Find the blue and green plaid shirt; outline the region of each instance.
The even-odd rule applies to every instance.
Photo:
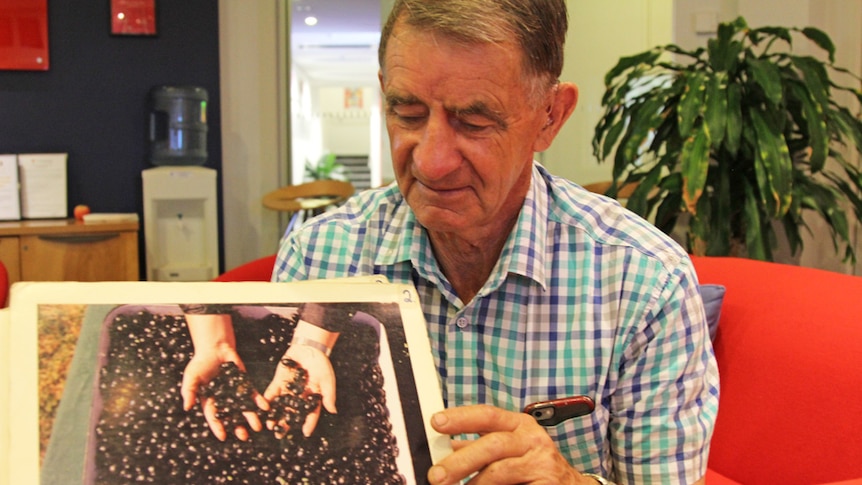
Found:
[[[620,207],[616,202],[590,193],[534,164],[532,183],[518,220],[488,281],[471,302],[462,302],[438,267],[427,235],[395,186],[360,193],[343,206],[290,233],[282,243],[272,278],[276,281],[382,274],[391,281],[414,284],[420,297],[447,406],[485,403],[518,411],[531,402],[584,394],[596,400],[595,412],[546,429],[574,468],[608,476],[621,483],[691,483],[705,475],[709,441],[718,407],[718,376],[693,266],[683,249],[650,224]]]

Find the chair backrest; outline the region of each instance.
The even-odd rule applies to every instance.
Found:
[[[603,195],[608,195],[608,191],[613,186],[613,182],[609,181],[603,181],[583,185],[583,188],[591,192]],[[625,199],[629,198],[637,187],[638,183],[632,182],[617,188],[617,192],[612,196],[617,199]]]
[[[8,272],[6,267],[4,263],[0,260],[0,308],[6,307],[9,291],[9,283]]]
[[[216,277],[213,281],[227,282],[246,281],[270,281],[276,259],[276,254],[272,254],[242,264]]]
[[[301,184],[285,186],[265,194],[261,203],[266,207],[273,210],[292,212],[320,209],[343,202],[355,192],[355,188],[350,182],[335,180],[318,180]]]

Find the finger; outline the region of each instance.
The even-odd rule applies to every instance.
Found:
[[[240,371],[246,372],[246,368],[238,353],[233,350],[227,358],[227,360],[236,364]]]
[[[243,426],[237,425],[234,429],[234,433],[237,438],[241,441],[247,441],[249,438],[249,434],[247,429]]]
[[[475,440],[468,440],[455,439],[451,440],[451,445],[453,450],[456,451],[470,445]]]
[[[225,441],[227,437],[227,433],[222,423],[217,417],[217,411],[214,399],[210,398],[205,398],[202,403],[202,408],[204,416],[215,437],[221,441]]]
[[[258,408],[264,411],[270,411],[270,405],[268,400],[256,390],[252,390],[252,398]]]
[[[263,428],[259,417],[255,411],[245,411],[242,413],[252,430],[258,432],[262,430]]]
[[[578,483],[578,475],[568,462],[559,453],[554,444],[548,444],[527,448],[522,454],[495,461],[482,468],[470,480],[470,485],[502,485],[526,483],[551,483],[555,484],[568,483]]]
[[[273,399],[281,394],[281,387],[274,379],[264,391],[263,398],[268,402],[273,400]]]
[[[310,437],[313,432],[314,431],[319,420],[321,407],[319,404],[314,411],[310,412],[307,416],[302,429],[303,435],[306,437]]]
[[[453,448],[453,452],[438,462],[429,473],[429,479],[433,485],[455,483],[500,462],[507,459],[520,456],[528,451],[520,440],[516,439],[513,434],[506,432],[494,432],[485,435],[475,441],[460,443]],[[516,483],[521,483],[520,479]],[[476,483],[484,483],[480,481]]]
[[[528,420],[535,424],[535,420],[526,414],[506,410],[488,405],[474,405],[450,408],[432,415],[431,423],[435,430],[443,434],[453,435],[474,433],[479,434],[485,434],[497,431],[513,431],[522,425],[529,424]]]
[[[334,380],[327,380],[322,382],[321,383],[321,401],[324,408],[331,414],[337,414],[336,403],[336,393]]]
[[[507,463],[512,459],[529,453],[530,447],[544,439],[549,439],[546,432],[538,426],[530,416],[485,405],[476,405],[448,409],[434,415],[431,421],[434,428],[441,433],[452,435],[478,433],[481,437],[477,440],[454,444],[453,453],[441,460],[429,472],[428,477],[432,484],[443,484],[454,483],[482,471],[486,472],[473,478],[478,483],[495,483],[481,480],[485,477],[491,477],[499,483],[500,476],[490,471],[498,471],[503,466],[500,462],[504,459]]]
[[[197,380],[185,374],[184,375],[181,386],[181,395],[183,399],[183,409],[187,411],[191,410],[195,403],[197,398]]]

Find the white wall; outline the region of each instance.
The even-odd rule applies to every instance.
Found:
[[[261,201],[264,194],[287,182],[286,163],[288,148],[286,118],[286,97],[279,85],[279,78],[286,79],[287,44],[284,34],[286,0],[257,0],[250,2],[219,0],[222,142],[222,159],[223,221],[225,269],[230,269],[240,264],[276,250],[281,228],[278,214],[262,206]]]
[[[370,138],[371,104],[376,98],[372,92],[379,88],[367,87],[359,88],[361,106],[347,107],[345,103],[346,89],[354,89],[345,87],[322,87],[317,89],[318,109],[315,115],[321,118],[323,126],[323,142],[324,151],[340,155],[368,155],[370,151]]]
[[[713,36],[718,23],[732,21],[739,15],[738,0],[679,0],[674,2],[674,42],[684,48],[691,50],[701,46],[705,46],[708,39]],[[707,28],[704,24],[712,22],[712,26]]]
[[[644,51],[656,45],[670,43],[672,36],[672,0],[607,0],[600,2],[588,2],[576,0],[568,0],[570,23],[566,47],[562,80],[575,82],[580,87],[580,98],[577,108],[550,148],[537,157],[552,172],[581,184],[611,179],[612,162],[598,163],[593,155],[591,142],[595,127],[601,114],[601,99],[605,89],[603,81],[605,73],[613,67],[620,57]]]
[[[324,152],[322,144],[323,130],[320,117],[315,117],[316,95],[310,79],[302,69],[295,65],[290,65],[290,96],[291,158],[291,184],[301,184],[304,180],[304,168],[306,162],[312,163],[320,159]]]

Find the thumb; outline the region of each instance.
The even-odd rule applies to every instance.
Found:
[[[321,401],[322,405],[329,413],[333,414],[337,414],[336,403],[336,397],[335,382],[326,382],[321,385]]]
[[[197,379],[185,374],[182,381],[181,388],[181,395],[183,399],[183,409],[188,412],[195,404],[197,397]]]
[[[311,436],[319,420],[320,414],[320,405],[315,410],[308,414],[302,428],[303,436],[307,437]]]
[[[274,378],[264,392],[263,397],[267,402],[271,401],[282,393],[280,391],[281,387]]]

